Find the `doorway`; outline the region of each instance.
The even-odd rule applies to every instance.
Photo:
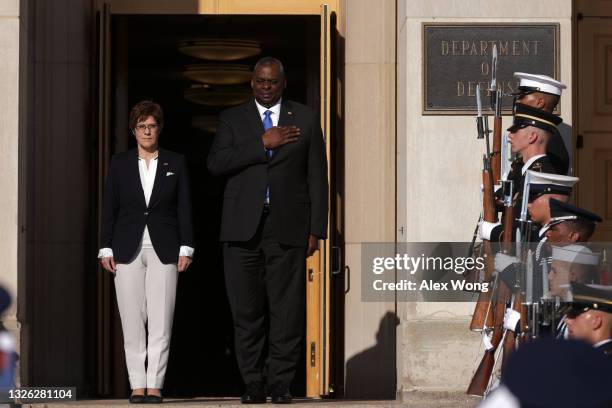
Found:
[[[316,15],[286,16],[210,15],[109,15],[110,48],[109,81],[109,154],[135,147],[127,126],[129,108],[142,99],[152,99],[164,107],[165,125],[160,141],[161,147],[184,154],[187,159],[191,177],[196,253],[190,270],[179,278],[172,342],[164,393],[169,396],[239,396],[243,389],[234,354],[232,320],[225,293],[221,248],[218,241],[224,180],[210,176],[206,168],[206,157],[213,141],[217,115],[224,109],[246,101],[240,98],[250,94],[248,82],[225,85],[204,84],[188,76],[202,64],[232,65],[224,71],[251,69],[257,59],[268,54],[284,62],[288,83],[284,97],[305,103],[318,111],[320,107],[320,17]],[[261,52],[231,61],[207,61],[184,52],[180,48],[207,39],[244,40],[256,43]],[[112,367],[99,371],[112,372],[114,377],[103,388],[109,396],[124,397],[129,391],[123,358],[121,331],[113,322],[114,331],[108,337],[107,354],[99,357],[99,364],[104,365],[110,358]],[[305,346],[292,392],[297,396],[306,396],[307,351]],[[118,320],[112,290],[107,290],[106,313]]]
[[[609,1],[593,0],[577,0],[575,5],[576,61],[575,65],[576,73],[575,102],[577,117],[576,125],[577,173],[581,180],[578,186],[578,205],[598,214],[603,218],[603,222],[598,225],[592,239],[593,241],[612,242],[612,64],[612,6]]]

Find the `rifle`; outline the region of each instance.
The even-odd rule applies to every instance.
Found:
[[[491,107],[494,113],[493,142],[492,151],[490,154],[493,180],[496,182],[501,180],[501,137],[502,129],[501,100],[502,92],[497,85],[497,65],[498,59],[497,46],[494,44],[492,54],[492,66],[490,87]]]
[[[487,389],[493,370],[495,363],[495,353],[504,336],[503,321],[507,304],[511,297],[512,293],[506,284],[500,279],[498,274],[495,280],[497,284],[495,288],[497,293],[495,304],[494,319],[491,338],[488,346],[485,351],[481,361],[468,387],[467,394],[483,396]]]
[[[487,154],[483,158],[483,169],[482,173],[483,191],[483,221],[496,222],[496,218],[495,205],[493,191],[493,177],[490,165],[490,155],[488,139],[488,129],[486,117],[483,118],[482,113],[480,97],[480,88],[478,84],[476,90],[478,112],[477,119],[478,139],[485,138]],[[470,324],[470,330],[475,331],[482,331],[493,325],[493,316],[490,312],[490,304],[491,292],[480,292],[471,323]],[[493,277],[494,263],[493,252],[490,241],[483,239],[483,248],[485,256],[485,269],[484,282],[491,282]]]
[[[488,386],[489,382],[495,363],[495,353],[503,338],[504,340],[503,348],[504,352],[504,363],[506,360],[506,350],[509,350],[511,344],[514,348],[514,338],[508,339],[508,333],[504,333],[503,324],[504,316],[507,304],[512,294],[510,290],[500,277],[498,272],[495,290],[497,295],[495,303],[494,319],[492,327],[492,334],[489,346],[485,352],[468,388],[467,393],[473,395],[484,395]],[[504,223],[503,228],[504,232],[503,251],[508,254],[511,251],[512,239],[512,226],[513,222],[512,211],[513,181],[504,181],[502,184],[504,195]]]
[[[502,249],[503,253],[507,254],[511,252],[512,246],[513,211],[513,181],[502,181],[502,187],[504,194],[503,235],[503,244]],[[506,367],[509,357],[515,349],[516,343],[516,332],[511,330],[506,330],[503,347],[502,369]],[[522,308],[523,298],[521,291],[520,276],[517,276],[515,280],[514,291],[512,305],[512,309],[520,313]]]
[[[528,217],[528,200],[531,181],[531,175],[532,171],[528,170],[525,175],[521,208],[521,214],[519,220],[520,224],[516,231],[517,255],[521,257],[521,269],[518,275],[519,279],[523,280],[525,286],[524,290],[525,294],[522,302],[520,338],[520,342],[525,342],[528,338],[529,333],[535,328],[530,323],[530,317],[534,317],[536,313],[533,301],[533,255],[531,249],[528,249],[531,236],[531,221]]]

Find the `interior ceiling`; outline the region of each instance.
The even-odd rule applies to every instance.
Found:
[[[129,16],[129,52],[131,69],[145,77],[151,75],[157,79],[171,79],[182,80],[181,75],[184,66],[190,64],[206,63],[207,61],[184,55],[178,51],[178,42],[208,38],[231,38],[257,40],[261,42],[262,54],[248,59],[235,61],[234,63],[245,63],[251,66],[262,56],[282,56],[289,79],[303,77],[305,73],[304,55],[301,51],[305,45],[309,25],[318,29],[319,17],[315,16],[308,17],[300,16],[193,16],[189,15],[167,16],[137,16]]]

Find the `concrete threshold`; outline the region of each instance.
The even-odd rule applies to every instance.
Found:
[[[429,392],[416,391],[412,392],[403,392],[402,401],[396,400],[359,400],[341,399],[333,400],[296,398],[291,406],[298,407],[323,408],[327,407],[332,408],[358,407],[363,408],[383,408],[388,407],[401,408],[473,408],[478,404],[480,398],[468,396],[463,393],[443,392]],[[164,400],[163,407],[168,408],[175,407],[179,408],[198,407],[245,408],[238,398],[193,398],[185,399],[169,398]],[[128,399],[103,399],[99,400],[84,400],[64,402],[26,404],[20,405],[25,408],[61,408],[94,407],[133,408],[135,404],[129,404]]]

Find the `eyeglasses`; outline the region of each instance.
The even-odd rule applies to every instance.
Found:
[[[146,129],[150,131],[156,131],[159,127],[159,125],[157,124],[149,124],[147,125],[143,124],[139,124],[135,127],[137,131],[144,132],[145,130]]]

